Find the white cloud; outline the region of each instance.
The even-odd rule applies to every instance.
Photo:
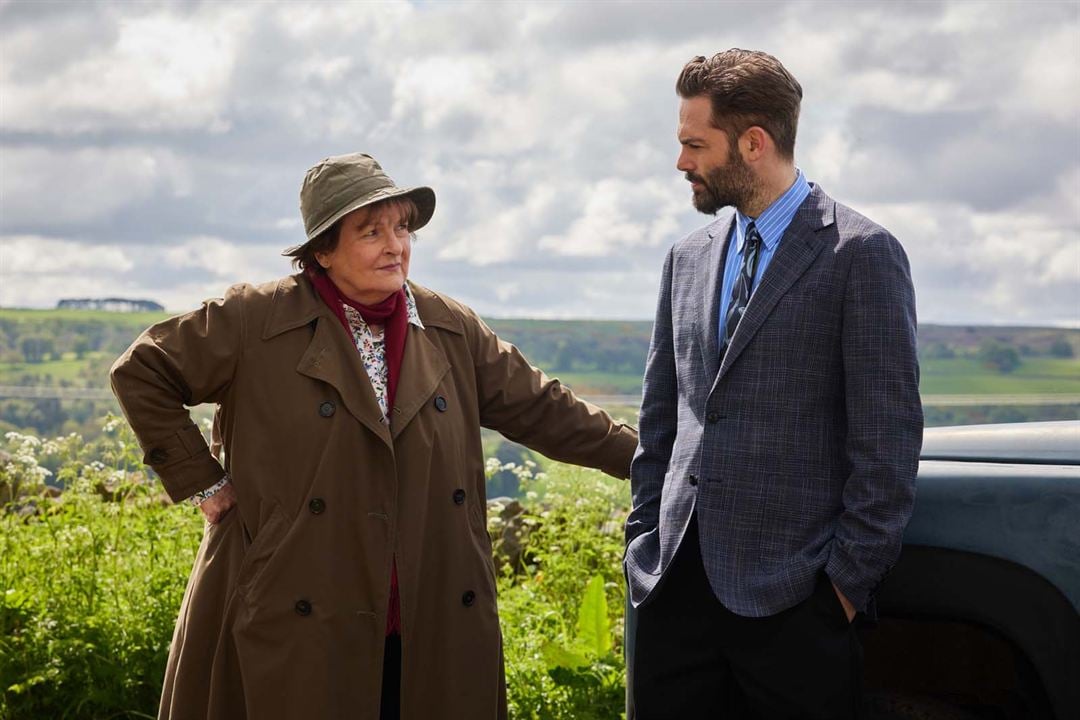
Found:
[[[98,271],[121,272],[132,269],[134,264],[121,247],[113,245],[88,246],[76,240],[54,238],[31,235],[15,235],[11,236],[0,236],[0,272],[10,277],[15,275],[30,276],[63,276],[70,273],[81,273]]]
[[[76,133],[124,127],[135,129],[201,129],[219,133],[227,128],[224,111],[228,97],[229,81],[245,26],[244,13],[206,5],[207,12],[184,17],[171,11],[117,18],[114,42],[101,53],[81,55],[78,48],[68,48],[69,62],[42,77],[28,77],[17,72],[18,63],[0,63],[0,92],[3,96],[2,127],[9,131]],[[5,55],[33,54],[49,47],[42,29],[26,28],[4,38]]]
[[[473,265],[486,266],[514,259],[528,253],[535,235],[535,230],[545,217],[554,210],[555,189],[548,185],[538,183],[528,191],[520,203],[507,207],[497,207],[492,203],[489,211],[485,211],[482,205],[474,222],[450,235],[450,239],[438,252],[439,258],[446,260],[463,260]]]
[[[135,264],[122,248],[115,246],[88,246],[74,239],[56,238],[33,235],[2,235],[0,239],[0,306],[13,307],[31,307],[52,306],[60,297],[99,296],[109,286],[108,279],[134,268]]]
[[[963,321],[1005,324],[1012,322],[1059,325],[1080,323],[1080,228],[1064,228],[1043,216],[1003,212],[977,212],[957,203],[910,203],[856,207],[889,230],[903,243],[911,262],[921,322],[954,322]],[[957,318],[957,308],[963,308],[963,318]]]
[[[260,245],[238,245],[219,237],[207,236],[196,236],[161,250],[161,258],[169,267],[198,269],[217,279],[235,279],[239,273],[251,277],[272,277],[281,270],[282,261],[276,248],[272,250]]]
[[[43,276],[5,270],[1,302],[52,304],[61,287],[90,295],[128,293],[155,298],[174,308],[191,307],[234,282],[268,279],[288,271],[279,250],[302,239],[295,194],[304,170],[321,157],[356,150],[372,152],[398,182],[434,186],[439,208],[417,247],[413,276],[495,315],[650,317],[665,246],[709,219],[693,211],[687,186],[676,169],[674,76],[691,55],[763,43],[795,73],[806,91],[797,157],[810,178],[896,232],[912,257],[923,321],[1067,322],[1076,316],[1080,197],[1080,22],[1073,8],[1052,3],[639,3],[379,3],[335,2],[264,4],[162,3],[0,4],[0,237],[67,238],[28,246],[79,264]]]
[[[106,219],[122,208],[138,204],[161,193],[172,200],[192,193],[193,183],[186,159],[171,149],[130,147],[118,148],[86,147],[74,150],[40,147],[3,147],[0,177],[0,216],[4,227],[74,225]]]
[[[1049,116],[1060,122],[1072,123],[1072,127],[1076,129],[1080,111],[1080,93],[1076,90],[1080,82],[1080,26],[1074,14],[1074,21],[1039,34],[1038,41],[1024,57],[1020,80],[1010,98],[1012,107],[1004,108],[1026,116]]]
[[[539,249],[570,257],[607,257],[642,246],[655,246],[672,239],[672,231],[678,227],[673,215],[684,210],[671,185],[655,180],[636,182],[608,178],[592,186],[582,188],[585,198],[581,213],[562,233],[542,236],[537,242]]]

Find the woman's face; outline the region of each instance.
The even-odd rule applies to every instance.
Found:
[[[390,202],[376,206],[361,208],[342,218],[338,242],[334,250],[316,254],[317,260],[344,295],[354,301],[367,305],[377,304],[401,288],[407,278],[411,251],[411,238],[405,214],[398,203]]]

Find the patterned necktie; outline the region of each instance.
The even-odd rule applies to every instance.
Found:
[[[739,273],[736,280],[726,318],[725,337],[719,354],[722,358],[734,335],[739,322],[744,314],[753,288],[753,284],[759,258],[762,239],[754,223],[750,222],[746,230],[742,261]]]

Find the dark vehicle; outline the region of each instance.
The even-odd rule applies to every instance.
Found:
[[[902,555],[877,592],[878,623],[862,630],[866,661],[866,686],[872,718],[932,718],[936,720],[978,718],[1080,720],[1080,421],[935,428],[926,430],[914,513],[905,534]]]

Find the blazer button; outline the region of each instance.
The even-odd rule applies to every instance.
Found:
[[[294,607],[297,614],[301,616],[307,616],[311,614],[312,610],[312,606],[310,602],[306,600],[298,600]]]
[[[325,501],[321,498],[312,498],[309,503],[309,511],[313,514],[317,515],[322,513],[325,509],[326,505]]]
[[[453,493],[453,499],[454,503],[458,505],[462,505],[465,501],[466,497],[466,493],[464,489],[458,488]]]
[[[711,423],[715,423],[719,421],[720,415],[716,412],[709,412],[707,415],[707,422]]]
[[[162,448],[152,448],[148,454],[148,459],[150,464],[163,464],[168,458],[168,452]]]
[[[688,481],[691,486],[696,486],[698,483],[698,479],[696,475],[692,474],[690,474],[688,478]]]
[[[442,396],[437,396],[434,401],[434,405],[436,409],[440,412],[445,412],[447,408],[447,403],[446,399]]]
[[[462,597],[462,601],[463,605],[467,607],[471,607],[475,602],[476,596],[475,592],[469,590],[464,593]]]
[[[336,408],[334,402],[327,401],[320,404],[318,411],[320,415],[325,418],[328,418],[334,415]]]

